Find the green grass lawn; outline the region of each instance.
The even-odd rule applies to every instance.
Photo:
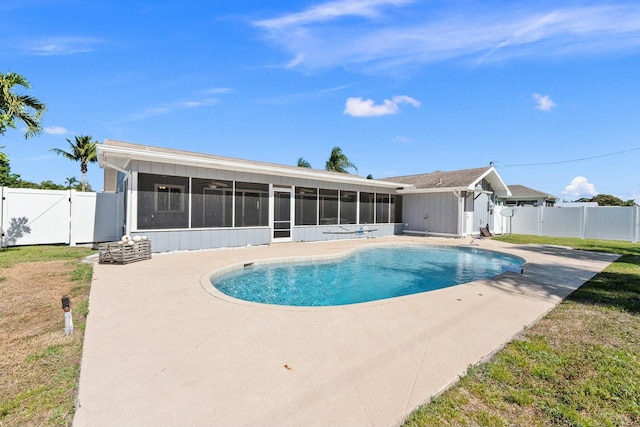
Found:
[[[75,400],[78,384],[85,323],[88,312],[88,300],[92,271],[92,265],[79,262],[83,257],[96,252],[86,248],[59,246],[35,246],[31,247],[15,247],[0,250],[0,377],[0,426],[66,426],[71,424],[75,410]],[[64,335],[64,313],[61,306],[61,296],[70,295],[75,332],[69,336]]]
[[[40,246],[24,246],[12,247],[0,249],[0,268],[7,268],[16,264],[41,261],[66,260],[77,260],[97,252],[91,248],[83,247],[55,246],[46,245]]]
[[[615,426],[640,425],[640,244],[625,242],[515,235],[497,237],[493,239],[516,244],[549,244],[567,246],[577,249],[622,254],[619,259],[572,294],[537,324],[526,331],[500,351],[487,363],[471,367],[456,385],[409,415],[403,426],[445,426],[472,425],[505,426],[517,425],[538,426],[562,425],[571,426]]]
[[[625,242],[515,236],[494,239],[518,244],[536,243],[569,246],[579,249],[623,254],[621,258],[576,291],[538,323],[509,344],[487,363],[470,368],[460,382],[407,417],[404,426],[510,425],[545,426],[552,425],[595,426],[640,425],[640,245]],[[82,348],[82,332],[87,313],[91,266],[79,263],[79,259],[93,252],[85,248],[38,246],[0,250],[0,297],[8,298],[0,317],[6,335],[2,337],[3,382],[0,386],[0,425],[69,425],[73,416]],[[49,280],[59,280],[59,290],[71,293],[76,333],[70,337],[63,337],[59,296],[49,288],[33,286],[23,291],[12,288],[14,277],[8,273],[14,269],[32,269],[49,261],[67,262],[69,267]],[[33,310],[27,310],[20,295],[36,300],[39,294],[44,299]]]

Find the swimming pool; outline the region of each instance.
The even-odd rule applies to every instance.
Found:
[[[526,262],[522,258],[502,253],[468,247],[418,246],[413,245],[378,247],[360,249],[342,258],[321,261],[283,262],[256,265],[250,264],[222,275],[211,276],[211,283],[221,292],[232,297],[246,301],[288,306],[334,306],[372,301],[430,291],[495,276],[505,271],[519,269]]]

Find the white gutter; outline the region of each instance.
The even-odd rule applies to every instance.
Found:
[[[438,187],[436,188],[420,188],[402,189],[398,189],[397,192],[399,194],[411,194],[432,193],[440,193],[462,191],[473,191],[473,188],[465,187]]]
[[[460,190],[454,190],[453,193],[457,198],[458,200],[458,210],[457,233],[457,237],[461,237],[462,235],[462,231],[464,219],[464,198],[460,192]],[[464,190],[467,191],[469,190]]]

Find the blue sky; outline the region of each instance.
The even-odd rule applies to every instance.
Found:
[[[422,1],[416,0],[260,1],[208,2],[204,1],[36,0],[4,0],[1,4],[3,42],[0,48],[0,72],[15,71],[25,76],[33,87],[28,93],[47,103],[43,135],[26,141],[18,129],[8,131],[0,142],[11,161],[12,171],[31,181],[51,180],[62,184],[68,176],[80,178],[79,165],[47,151],[67,146],[66,138],[87,134],[98,140],[111,139],[291,165],[301,156],[321,170],[332,148],[337,145],[358,167],[359,175],[381,177],[478,167],[494,162],[505,183],[526,185],[569,200],[601,193],[640,200],[640,77],[640,4],[634,1]],[[92,163],[87,177],[95,190],[102,188],[102,171]]]

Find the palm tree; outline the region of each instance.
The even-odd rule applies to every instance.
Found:
[[[305,158],[300,157],[298,160],[297,165],[298,167],[311,168],[311,166],[309,162],[304,159]]]
[[[21,86],[27,89],[31,88],[29,82],[22,76],[16,73],[8,72],[5,74],[0,73],[0,135],[4,135],[7,127],[16,128],[16,121],[22,121],[27,127],[25,134],[25,140],[40,133],[42,130],[40,122],[43,112],[46,111],[46,106],[36,98],[26,95],[20,95],[13,92],[14,85]]]
[[[79,182],[76,177],[69,177],[65,179],[65,185],[66,189],[77,189],[78,187]]]
[[[82,191],[85,191],[87,186],[86,180],[87,164],[90,163],[97,162],[96,141],[92,141],[92,137],[88,135],[82,135],[80,136],[75,136],[75,144],[68,139],[66,139],[72,149],[68,152],[58,148],[53,148],[48,151],[54,151],[54,152],[72,161],[78,161],[81,163],[82,181]]]
[[[326,163],[325,169],[328,171],[347,173],[346,169],[351,168],[355,169],[357,173],[357,166],[352,163],[342,151],[340,147],[333,147],[330,157]]]

